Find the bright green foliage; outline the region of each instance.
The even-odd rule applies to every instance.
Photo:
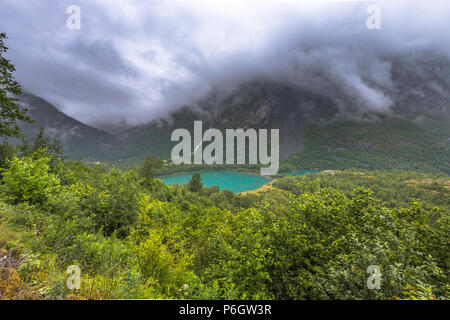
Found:
[[[120,236],[124,236],[129,233],[130,228],[136,220],[139,212],[139,180],[135,172],[131,172],[123,173],[117,170],[113,170],[108,173],[100,175],[99,180],[94,183],[94,191],[88,196],[87,203],[91,212],[94,216],[94,220],[103,230],[106,235],[110,235],[115,232]]]
[[[133,249],[139,270],[145,282],[149,284],[157,287],[159,291],[165,294],[169,297],[179,295],[178,289],[183,285],[183,277],[187,270],[188,259],[181,255],[176,259],[169,248],[163,244],[164,235],[158,234],[157,230],[151,230],[143,237],[138,237],[133,247]]]
[[[49,158],[44,156],[34,159],[31,157],[25,157],[20,159],[15,156],[12,159],[7,170],[3,172],[3,180],[9,196],[14,203],[28,201],[31,203],[43,203],[48,199],[50,194],[56,192],[60,185],[58,177],[54,174],[49,172]]]
[[[121,266],[125,265],[128,259],[129,259],[130,251],[127,245],[115,238],[105,238],[98,234],[89,234],[85,232],[76,236],[73,243],[64,250],[64,255],[60,256],[67,262],[80,260],[80,268],[86,272],[93,273],[97,273],[104,275],[117,274]]]
[[[10,161],[16,154],[16,148],[10,144],[6,141],[2,141],[4,143],[0,144],[0,169],[6,169]]]
[[[7,235],[1,238],[0,246],[24,247],[21,253],[28,258],[17,273],[37,297],[48,299],[71,298],[104,299],[129,298],[246,299],[449,299],[448,254],[449,226],[446,176],[406,172],[391,172],[349,171],[281,178],[268,191],[257,194],[239,195],[212,187],[203,187],[199,176],[188,186],[167,186],[159,180],[145,180],[134,171],[108,170],[103,166],[89,167],[81,163],[58,160],[52,169],[47,151],[41,151],[30,156],[13,157],[3,174],[1,198],[10,201],[13,206],[0,201],[0,227],[9,235],[13,229],[21,230],[21,237],[10,241]],[[74,263],[82,268],[82,290],[72,293],[65,285],[67,267]],[[381,274],[381,290],[369,290],[366,285],[369,265],[379,266]]]
[[[289,299],[362,299],[403,297],[405,287],[425,283],[433,288],[433,296],[449,296],[445,286],[447,279],[444,271],[448,269],[445,234],[450,232],[447,215],[432,215],[422,209],[419,203],[413,202],[410,208],[396,211],[383,207],[373,198],[373,194],[362,189],[356,189],[351,199],[332,189],[321,189],[313,193],[305,193],[298,197],[293,197],[289,210],[278,214],[265,210],[248,210],[228,217],[224,224],[230,227],[209,240],[216,253],[205,272],[206,279],[218,279],[223,298],[258,299],[264,298]],[[382,290],[369,291],[366,286],[366,270],[369,265],[380,265],[382,272]]]
[[[413,198],[420,199],[426,209],[431,210],[436,206],[447,212],[450,212],[450,181],[446,174],[429,174],[406,171],[400,171],[396,170],[388,171],[364,171],[360,169],[351,169],[351,170],[331,172],[316,175],[312,174],[299,177],[292,177],[288,176],[278,180],[274,184],[275,187],[291,192],[298,195],[304,192],[311,192],[321,188],[335,188],[350,196],[356,185],[370,189],[376,193],[377,199],[382,200],[384,205],[391,208],[400,207],[406,207]]]

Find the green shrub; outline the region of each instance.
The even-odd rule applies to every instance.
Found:
[[[6,191],[13,203],[25,202],[26,201],[36,204],[42,204],[46,202],[50,194],[58,192],[60,185],[58,177],[56,175],[49,172],[49,158],[45,156],[39,157],[35,159],[31,157],[27,157],[19,158],[15,155],[9,163],[9,168],[3,172],[3,179]]]

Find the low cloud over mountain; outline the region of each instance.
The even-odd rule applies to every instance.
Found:
[[[446,62],[450,57],[450,31],[448,24],[450,13],[450,2],[445,0],[417,1],[386,1],[378,3],[321,2],[313,1],[199,1],[118,1],[103,0],[91,1],[31,1],[3,0],[0,12],[0,30],[8,34],[9,55],[17,68],[17,78],[26,90],[43,97],[61,108],[65,113],[90,124],[127,122],[131,124],[144,123],[182,106],[191,104],[212,92],[221,92],[225,95],[244,83],[259,80],[284,83],[328,97],[343,111],[363,111],[388,112],[395,103],[396,91],[401,90],[395,83],[395,63],[405,60],[414,79],[445,94],[448,90],[443,84],[421,76],[421,67],[414,67],[431,54]],[[74,4],[81,8],[81,30],[66,29],[67,7]],[[368,7],[375,4],[381,8],[381,30],[369,30],[366,25]]]

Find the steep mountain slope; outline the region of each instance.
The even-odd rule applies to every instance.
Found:
[[[32,123],[20,123],[21,130],[25,137],[32,138],[36,135],[41,127],[45,129],[45,132],[49,137],[58,139],[61,143],[67,156],[74,158],[96,159],[99,158],[104,159],[113,158],[117,153],[117,147],[121,144],[114,136],[104,131],[91,127],[80,122],[59,111],[58,109],[43,99],[32,94],[28,93],[24,93],[19,98],[18,104],[22,107],[28,109],[28,114],[35,121]]]
[[[223,130],[229,128],[280,129],[280,152],[283,169],[343,169],[353,167],[369,169],[412,169],[420,171],[431,171],[450,172],[450,59],[425,53],[406,56],[402,59],[394,59],[390,62],[392,85],[386,93],[394,103],[389,112],[375,112],[361,109],[356,102],[341,95],[338,91],[317,92],[292,82],[272,81],[259,79],[235,86],[231,91],[218,88],[198,102],[183,107],[165,117],[146,124],[128,128],[114,135],[86,125],[66,115],[44,100],[31,94],[25,94],[20,97],[20,104],[29,109],[30,116],[36,121],[32,124],[20,124],[27,138],[34,136],[40,127],[44,127],[48,135],[61,141],[67,154],[73,158],[82,157],[86,159],[113,160],[132,158],[141,159],[150,153],[167,160],[175,143],[170,141],[171,132],[178,128],[186,128],[192,132],[194,120],[203,120],[203,130],[213,127]]]
[[[309,125],[304,131],[305,148],[302,153],[292,155],[284,161],[292,169],[304,169],[308,168],[327,169],[337,169],[360,168],[374,170],[388,170],[392,169],[405,170],[413,170],[425,172],[442,172],[450,174],[450,119],[431,119],[421,118],[414,120],[398,116],[394,116],[378,121],[336,121],[323,126],[315,124]]]
[[[170,135],[175,128],[186,128],[192,132],[194,120],[202,120],[204,130],[211,127],[223,130],[230,128],[252,128],[256,129],[263,128],[267,129],[272,128],[280,129],[281,156],[285,157],[293,153],[302,151],[303,147],[302,132],[305,125],[313,120],[328,119],[334,113],[330,111],[331,100],[297,88],[281,84],[256,82],[245,85],[231,95],[224,98],[218,98],[218,95],[213,95],[193,107],[185,107],[163,119],[158,119],[147,125],[142,125],[126,130],[119,134],[120,138],[127,142],[129,153],[136,155],[152,152],[162,157],[166,158],[170,156],[170,151],[175,143],[170,142]]]
[[[151,153],[164,158],[170,158],[170,151],[175,143],[170,143],[170,133],[177,128],[192,129],[194,120],[203,120],[204,130],[210,127],[222,129],[231,128],[280,128],[280,156],[285,159],[284,164],[293,168],[336,168],[359,167],[378,169],[398,168],[431,171],[450,171],[450,89],[450,61],[445,57],[424,53],[391,60],[391,77],[393,85],[386,92],[393,104],[389,112],[375,112],[361,109],[356,102],[339,96],[339,92],[314,92],[292,83],[256,80],[237,87],[231,94],[224,95],[219,88],[209,96],[196,104],[184,107],[162,119],[156,120],[149,124],[127,129],[118,135],[127,145],[126,154],[139,157]]]

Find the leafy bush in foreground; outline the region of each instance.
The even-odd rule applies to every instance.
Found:
[[[167,186],[157,180],[144,180],[134,171],[107,170],[59,160],[50,168],[46,154],[39,153],[32,157],[13,157],[2,178],[1,197],[10,203],[0,202],[0,230],[4,230],[0,245],[8,250],[12,248],[18,263],[15,283],[24,288],[26,295],[8,295],[11,299],[28,296],[47,299],[161,298],[220,299],[449,299],[448,235],[450,226],[446,204],[441,195],[446,189],[432,184],[433,193],[415,193],[423,185],[407,181],[420,181],[426,176],[416,173],[390,173],[349,171],[332,175],[314,175],[297,178],[286,177],[274,183],[275,188],[256,194],[240,195],[205,187],[191,191],[189,186]],[[65,284],[67,267],[74,264],[82,269],[82,290],[70,291]],[[382,273],[380,290],[367,290],[367,267],[377,265]],[[405,200],[417,195],[423,200]]]

